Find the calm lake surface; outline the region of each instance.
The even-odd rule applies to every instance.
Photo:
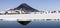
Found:
[[[31,22],[27,25],[26,26],[22,25],[19,23],[15,21],[0,21],[0,28],[60,28],[60,21],[33,21]]]

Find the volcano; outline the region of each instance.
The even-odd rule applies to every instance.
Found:
[[[25,3],[22,4],[17,7],[13,9],[16,10],[23,10],[25,12],[39,12],[39,11],[31,7]]]

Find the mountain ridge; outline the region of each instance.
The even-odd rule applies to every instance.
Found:
[[[22,10],[25,12],[39,12],[39,11],[31,7],[25,3],[22,3],[22,4],[12,10]],[[23,9],[21,9],[21,8],[22,8]]]

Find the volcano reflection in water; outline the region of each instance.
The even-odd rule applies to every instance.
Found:
[[[26,25],[22,25],[19,23],[15,21],[0,21],[0,28],[60,28],[60,21],[32,21]]]
[[[25,25],[29,24],[31,21],[18,21],[20,24]]]

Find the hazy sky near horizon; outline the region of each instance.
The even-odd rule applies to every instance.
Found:
[[[25,3],[34,8],[40,10],[60,10],[60,0],[0,0],[0,10],[7,10],[9,8],[15,8],[20,5],[20,4]]]

